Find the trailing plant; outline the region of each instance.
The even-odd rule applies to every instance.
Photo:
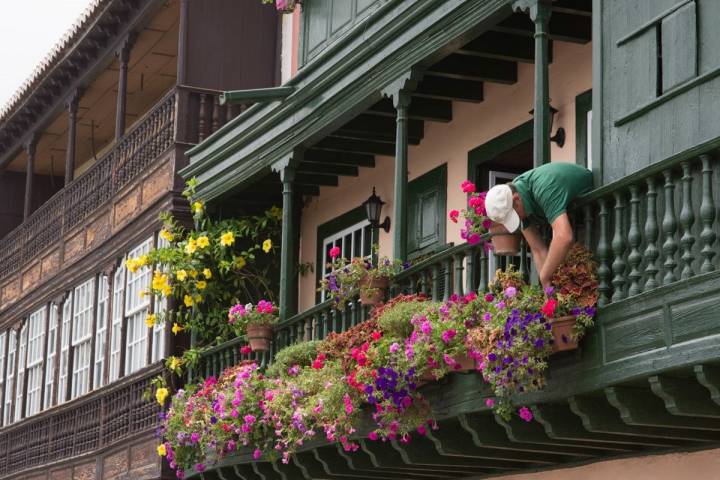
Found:
[[[572,336],[574,340],[580,340],[587,329],[593,326],[593,320],[595,313],[595,306],[599,297],[598,290],[597,264],[594,260],[591,252],[581,244],[577,243],[572,248],[551,279],[552,288],[548,288],[547,295],[556,300],[555,309],[555,316],[570,315],[575,316],[576,320],[573,329]]]
[[[313,341],[301,342],[291,345],[280,350],[276,353],[272,364],[267,368],[266,373],[269,377],[279,377],[293,374],[299,367],[309,367],[317,356],[318,352],[318,348],[322,341],[317,340]]]
[[[255,306],[251,303],[245,304],[237,304],[230,308],[228,315],[228,322],[233,328],[237,336],[245,334],[249,326],[270,326],[275,324],[278,320],[277,313],[277,309],[272,302],[265,300],[260,300]]]
[[[379,328],[386,335],[392,337],[405,338],[411,335],[413,327],[409,321],[414,315],[425,311],[429,309],[431,305],[428,300],[424,295],[404,295],[393,298],[387,303],[377,308],[374,314],[377,319]]]

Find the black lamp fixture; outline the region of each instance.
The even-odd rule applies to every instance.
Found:
[[[389,232],[391,223],[390,219],[387,215],[383,222],[379,224],[381,215],[382,207],[385,203],[376,194],[374,186],[372,194],[362,205],[365,209],[366,215],[371,227],[374,228],[382,228],[385,232]]]
[[[560,149],[564,146],[566,138],[566,133],[563,127],[558,128],[555,134],[556,135],[552,135],[552,130],[555,116],[559,111],[550,105],[549,110],[551,116],[549,125],[550,141],[555,143]],[[529,112],[532,115],[534,115],[534,109]]]

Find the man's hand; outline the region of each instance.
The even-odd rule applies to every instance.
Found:
[[[565,258],[573,243],[573,234],[567,213],[563,213],[551,224],[553,235],[548,253],[543,265],[537,267],[541,283],[545,289],[550,286],[551,279],[556,270]]]
[[[536,226],[532,226],[523,230],[522,232],[531,251],[534,263],[538,272],[541,272],[543,266],[548,253],[548,249],[544,242],[541,234]]]

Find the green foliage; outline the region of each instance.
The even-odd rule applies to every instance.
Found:
[[[288,375],[288,369],[295,365],[302,367],[309,367],[317,355],[319,346],[322,341],[310,341],[308,342],[301,342],[284,348],[276,353],[273,362],[266,370],[266,374],[271,377],[278,377]]]
[[[379,308],[377,314],[377,319],[379,327],[386,336],[397,338],[408,338],[412,332],[413,327],[409,320],[417,314],[423,313],[433,307],[437,308],[440,304],[428,302],[426,297],[414,295],[396,297]]]

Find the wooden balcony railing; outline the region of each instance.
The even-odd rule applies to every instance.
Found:
[[[0,477],[8,477],[17,472],[95,451],[129,437],[152,431],[157,426],[159,407],[157,403],[143,400],[143,394],[150,385],[150,380],[162,370],[158,363],[133,376],[68,403],[39,414],[17,424],[0,429]]]

